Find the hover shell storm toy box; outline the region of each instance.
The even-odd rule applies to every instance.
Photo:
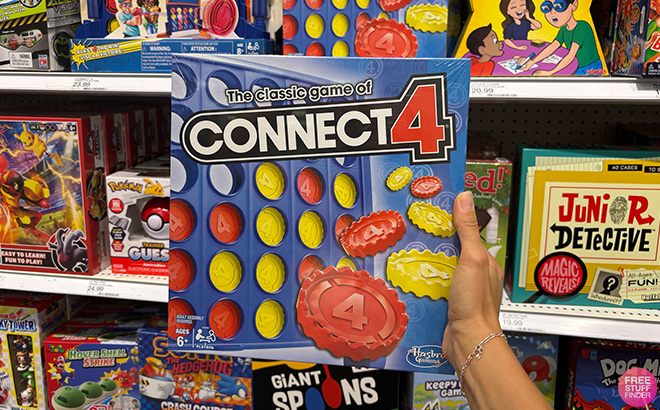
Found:
[[[246,410],[252,409],[252,360],[245,358],[169,351],[167,330],[163,328],[146,327],[138,330],[140,392],[142,409],[147,410],[177,409],[184,410],[217,410],[221,409]]]
[[[13,270],[94,274],[109,264],[109,256],[107,244],[107,221],[104,182],[105,166],[102,127],[92,127],[89,117],[42,117],[0,116],[0,268]]]
[[[44,362],[42,347],[45,338],[66,319],[66,305],[63,295],[10,292],[0,297],[0,408],[4,409],[47,410]]]
[[[51,410],[78,410],[94,408],[98,410],[139,410],[138,359],[136,337],[137,329],[113,328],[98,327],[81,329],[62,327],[46,339],[44,345],[46,378],[48,390],[48,402]]]
[[[396,370],[452,371],[441,353],[450,281],[457,262],[458,242],[451,215],[454,197],[464,189],[469,66],[466,60],[434,59],[382,59],[264,56],[206,56],[182,55],[173,59],[173,124],[182,124],[172,139],[169,332],[170,348],[263,358],[363,366]]]

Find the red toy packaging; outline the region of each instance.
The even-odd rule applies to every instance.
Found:
[[[25,410],[30,409],[47,409],[42,354],[42,344],[47,335],[65,320],[65,301],[63,295],[58,295],[4,291],[0,297],[0,382],[0,407]]]
[[[136,329],[98,327],[77,329],[73,328],[60,328],[44,342],[44,346],[49,404],[51,410],[139,410],[139,393],[137,371],[137,360]]]
[[[109,263],[109,255],[107,245],[107,225],[104,180],[105,169],[103,136],[99,127],[92,127],[91,117],[55,117],[51,118],[0,116],[0,269],[48,272],[71,272],[87,274],[96,274]]]

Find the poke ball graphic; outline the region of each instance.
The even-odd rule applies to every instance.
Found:
[[[141,222],[143,229],[147,235],[154,239],[164,240],[169,239],[169,224],[170,220],[169,203],[169,198],[159,197],[154,197],[148,201],[142,209],[141,218]]]

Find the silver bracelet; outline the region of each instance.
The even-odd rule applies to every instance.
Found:
[[[469,365],[473,359],[479,360],[482,356],[483,352],[483,348],[485,344],[497,337],[501,337],[506,339],[506,335],[502,333],[492,333],[484,338],[474,349],[467,358],[464,364],[461,369],[459,376],[459,385],[464,396],[465,392],[463,388],[464,382],[464,376],[467,369]]]

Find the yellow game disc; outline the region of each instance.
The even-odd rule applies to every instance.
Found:
[[[321,244],[324,234],[324,225],[322,220],[314,211],[308,211],[300,216],[298,227],[299,235],[302,242],[309,248],[316,248]]]
[[[443,32],[447,30],[447,7],[437,5],[425,4],[420,4],[410,7],[406,11],[406,24],[410,27],[416,30],[433,33],[438,32]]]
[[[366,9],[369,5],[371,1],[372,0],[356,0],[356,4],[362,9]]]
[[[259,261],[256,268],[256,275],[257,281],[262,289],[267,292],[272,293],[277,292],[283,284],[285,277],[285,267],[280,257],[274,254],[265,254]]]
[[[345,174],[340,174],[335,178],[334,185],[334,194],[337,201],[342,207],[347,208],[351,208],[355,204],[357,197],[357,191],[356,186],[352,178]]]
[[[257,168],[255,177],[256,179],[256,184],[259,191],[262,195],[268,199],[274,200],[279,198],[283,194],[285,183],[285,179],[279,167],[272,163],[263,163]]]
[[[338,268],[345,266],[347,266],[354,270],[355,271],[357,271],[357,267],[354,262],[349,258],[345,257],[338,261],[338,262],[336,266]]]
[[[349,26],[349,21],[345,14],[336,14],[332,21],[332,30],[335,35],[339,37],[343,37],[347,33]]]
[[[339,9],[343,9],[346,7],[348,0],[332,0],[332,2],[335,8]]]
[[[413,175],[411,170],[407,167],[401,167],[391,172],[386,181],[386,184],[389,189],[393,191],[397,191],[405,187],[412,178]]]
[[[324,20],[320,15],[316,14],[311,14],[308,18],[305,25],[306,31],[309,36],[313,38],[319,38],[323,34],[324,30]]]
[[[428,203],[420,202],[416,202],[411,204],[408,211],[408,218],[421,229],[436,236],[448,237],[454,234],[455,230],[452,216],[442,209]]]
[[[343,41],[340,40],[335,43],[332,50],[332,56],[337,57],[347,57],[349,54],[349,47],[347,43]]]
[[[265,338],[271,339],[277,336],[281,331],[284,325],[284,321],[285,317],[284,312],[280,304],[272,300],[267,300],[258,308],[255,317],[255,324],[258,331]]]
[[[400,287],[404,292],[413,293],[419,297],[427,296],[434,300],[448,297],[452,277],[459,259],[455,256],[450,257],[442,253],[432,253],[429,249],[422,252],[415,250],[407,251],[403,250],[388,257],[387,270],[387,276],[394,286]]]
[[[380,19],[389,19],[389,17],[386,13],[382,12],[380,13],[379,13],[377,18]]]
[[[282,240],[286,231],[286,223],[281,213],[276,208],[268,207],[262,210],[257,217],[256,226],[258,235],[264,244],[271,246],[277,246]]]
[[[224,251],[217,254],[212,260],[209,269],[209,275],[214,286],[219,290],[223,292],[230,292],[236,289],[242,278],[242,268],[239,260],[232,252]]]

